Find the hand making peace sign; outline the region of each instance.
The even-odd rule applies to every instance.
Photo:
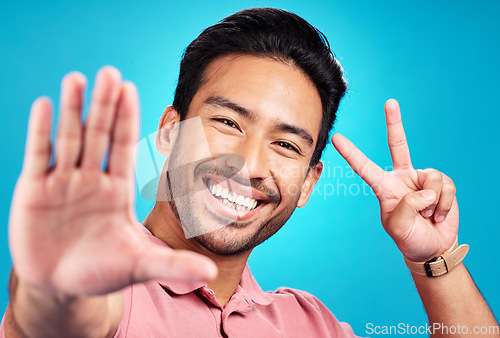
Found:
[[[385,111],[389,146],[393,162],[394,170],[389,172],[383,170],[362,153],[357,147],[346,138],[338,133],[333,136],[332,141],[335,147],[352,168],[374,191],[380,203],[381,218],[384,228],[394,241],[403,254],[414,261],[423,261],[439,255],[451,247],[457,235],[459,220],[459,215],[454,183],[448,176],[434,169],[417,170],[413,168],[403,126],[398,101],[390,99],[385,105]]]

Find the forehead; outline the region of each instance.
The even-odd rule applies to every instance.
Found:
[[[221,96],[237,103],[247,109],[256,113],[261,120],[271,121],[280,120],[295,124],[307,130],[313,137],[316,142],[320,127],[322,115],[322,108],[320,96],[315,86],[303,72],[293,65],[267,58],[245,55],[231,55],[215,59],[205,71],[204,82],[192,100],[188,115],[195,114],[207,98],[213,96]]]

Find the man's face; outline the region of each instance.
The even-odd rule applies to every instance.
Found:
[[[309,164],[316,144],[322,117],[322,107],[320,97],[313,84],[297,67],[267,58],[231,55],[214,60],[205,72],[205,81],[192,100],[186,119],[199,118],[208,144],[208,153],[200,147],[193,146],[194,131],[181,127],[170,157],[170,166],[188,162],[196,163],[179,174],[170,177],[170,187],[175,192],[182,192],[182,198],[175,198],[171,204],[187,233],[196,233],[194,239],[210,251],[220,254],[235,254],[251,249],[273,235],[289,218],[296,207],[305,204],[321,172],[321,162],[309,170]],[[182,144],[191,144],[187,148]]]

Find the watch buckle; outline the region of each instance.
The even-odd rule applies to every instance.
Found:
[[[432,269],[430,265],[430,263],[434,262],[438,260],[438,257],[435,257],[425,262],[424,265],[425,270],[427,277],[434,277],[433,272],[432,274]]]

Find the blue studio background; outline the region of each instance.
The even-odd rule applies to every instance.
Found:
[[[500,35],[500,3],[492,1],[284,1],[147,1],[138,3],[123,1],[4,1],[0,3],[0,107],[1,111],[0,240],[0,312],[8,303],[7,282],[11,266],[7,238],[8,218],[11,196],[21,167],[30,104],[38,95],[48,95],[58,102],[60,79],[69,71],[78,70],[84,73],[92,85],[96,70],[107,63],[119,67],[125,78],[135,82],[140,92],[142,107],[142,135],[146,136],[155,131],[163,109],[172,102],[181,54],[186,46],[206,27],[234,12],[248,7],[279,7],[297,13],[324,32],[345,70],[351,89],[341,105],[336,130],[347,136],[382,168],[392,165],[387,145],[383,105],[388,98],[399,99],[414,166],[418,168],[435,167],[455,181],[460,209],[460,241],[472,246],[465,263],[496,315],[500,314],[499,271],[497,261],[500,233],[498,214],[498,160],[500,142],[498,138],[500,95],[498,58]],[[319,297],[341,321],[349,321],[357,335],[366,335],[366,325],[425,324],[425,314],[410,276],[396,247],[380,225],[378,201],[330,144],[324,156],[325,171],[308,205],[297,211],[279,233],[254,251],[250,260],[251,269],[265,291],[287,286],[305,290]],[[138,195],[137,210],[139,220],[146,216],[153,203]]]

